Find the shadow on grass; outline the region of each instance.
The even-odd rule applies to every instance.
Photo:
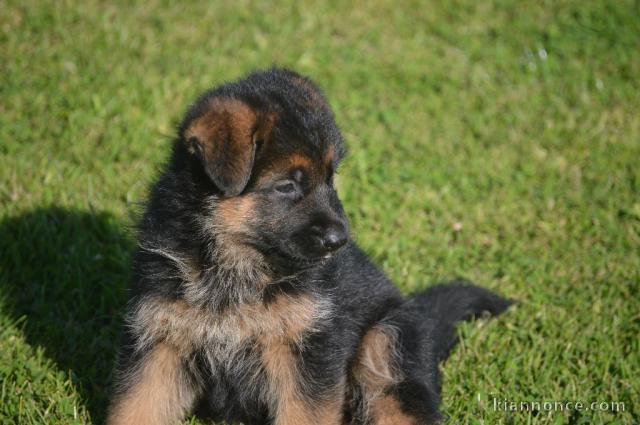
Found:
[[[125,300],[125,288],[129,277],[130,257],[134,244],[121,224],[110,214],[50,208],[37,210],[0,222],[0,289],[5,296],[9,313],[16,319],[24,317],[24,331],[30,345],[42,346],[62,370],[69,371],[95,423],[103,421],[108,385],[117,347],[121,314]]]

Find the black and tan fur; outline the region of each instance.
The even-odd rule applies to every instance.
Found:
[[[345,152],[342,137],[323,94],[310,80],[290,71],[276,69],[258,73],[207,92],[191,106],[180,128],[169,163],[153,189],[138,231],[139,248],[135,256],[131,297],[107,424],[174,424],[192,412],[215,420],[238,421],[248,424],[307,425],[361,424],[400,425],[437,423],[440,388],[438,362],[444,359],[455,342],[454,323],[486,311],[499,314],[509,302],[483,289],[463,283],[441,284],[411,298],[405,298],[348,237],[348,223],[332,183],[335,170]]]

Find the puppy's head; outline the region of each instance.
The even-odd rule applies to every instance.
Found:
[[[343,140],[327,102],[318,88],[307,78],[286,70],[273,70],[253,74],[241,81],[223,86],[205,94],[191,108],[180,129],[180,141],[203,172],[215,195],[215,210],[211,219],[219,233],[227,240],[258,252],[276,269],[285,268],[288,272],[310,266],[330,256],[344,245],[349,238],[347,221],[333,184],[335,170],[344,153]]]

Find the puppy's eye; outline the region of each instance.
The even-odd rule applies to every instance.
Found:
[[[285,182],[283,182],[276,185],[274,188],[276,191],[285,194],[291,194],[295,192],[296,191],[296,187],[294,183],[289,181]]]

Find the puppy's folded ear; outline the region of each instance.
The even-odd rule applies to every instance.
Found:
[[[236,196],[244,190],[250,178],[256,151],[256,143],[265,136],[265,121],[259,113],[240,100],[232,98],[215,97],[204,100],[193,109],[183,125],[183,139],[187,144],[189,151],[199,157],[207,174],[225,197]]]

